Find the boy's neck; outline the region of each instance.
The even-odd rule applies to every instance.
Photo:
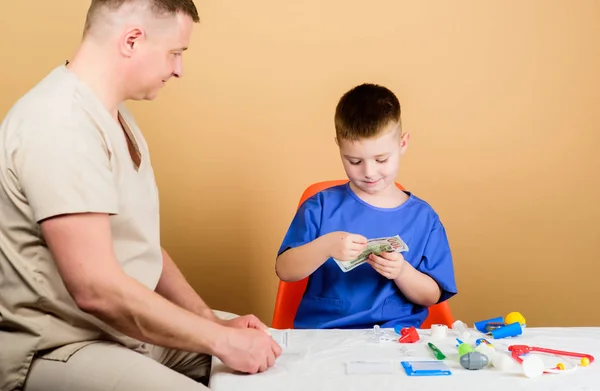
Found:
[[[408,195],[394,184],[391,184],[387,187],[376,193],[370,194],[359,189],[350,182],[350,188],[361,200],[375,207],[382,208],[395,208],[401,205],[409,199]]]

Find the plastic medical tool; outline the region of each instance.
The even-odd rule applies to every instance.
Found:
[[[512,358],[523,366],[526,376],[531,377],[536,377],[544,373],[549,373],[556,374],[565,372],[564,364],[560,363],[559,362],[555,368],[544,368],[541,360],[530,360],[535,358],[535,356],[530,356],[523,358],[520,356],[532,353],[541,353],[550,354],[558,356],[571,357],[580,359],[580,366],[587,366],[594,361],[594,357],[588,354],[537,347],[533,347],[526,345],[512,345],[507,348],[511,353]],[[571,369],[577,368],[576,366]]]

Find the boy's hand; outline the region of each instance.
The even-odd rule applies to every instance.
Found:
[[[367,246],[367,239],[361,235],[344,232],[333,232],[329,234],[329,247],[331,252],[330,256],[341,261],[350,261],[356,259]]]
[[[384,252],[379,256],[372,254],[367,258],[367,262],[380,274],[385,277],[391,280],[394,280],[400,276],[404,268],[406,261],[401,253],[393,252]]]

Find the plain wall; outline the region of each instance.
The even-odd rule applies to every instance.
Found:
[[[585,303],[599,296],[600,220],[600,111],[595,107],[600,100],[600,3],[592,0],[522,1],[455,1],[421,2],[402,0],[344,1],[219,1],[196,1],[203,22],[195,28],[190,50],[184,56],[185,78],[169,82],[156,101],[129,104],[147,138],[160,191],[163,244],[202,297],[214,308],[241,313],[253,312],[268,323],[271,319],[278,280],[274,272],[275,255],[304,188],[315,181],[344,178],[334,139],[333,114],[338,99],[347,89],[364,82],[382,83],[396,92],[402,104],[404,129],[412,134],[411,145],[401,165],[399,182],[435,207],[446,227],[452,247],[460,293],[450,302],[456,317],[468,322],[521,310],[531,326],[600,325],[600,312]],[[1,1],[0,6],[1,81],[0,116],[45,74],[71,56],[79,42],[88,2],[79,0],[45,1]]]

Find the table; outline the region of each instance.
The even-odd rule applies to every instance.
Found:
[[[432,341],[447,357],[445,362],[452,372],[451,376],[407,377],[399,362],[410,360],[435,360],[426,343],[431,340],[430,330],[419,330],[420,341],[413,344],[397,343],[398,336],[392,329],[382,329],[383,336],[394,337],[393,341],[374,341],[373,330],[272,330],[272,335],[279,342],[287,337],[287,347],[282,341],[283,353],[272,368],[266,372],[252,375],[237,373],[229,369],[217,358],[213,358],[209,387],[215,391],[242,390],[246,391],[295,390],[309,391],[326,390],[373,390],[377,391],[394,390],[418,391],[433,390],[498,390],[507,391],[528,390],[553,391],[600,390],[600,327],[583,328],[525,328],[521,336],[500,340],[487,339],[499,350],[508,353],[507,346],[515,344],[520,344],[592,354],[596,359],[591,365],[561,374],[545,374],[536,378],[528,378],[523,375],[521,366],[512,359],[510,369],[502,371],[492,367],[471,371],[462,368],[459,363],[455,337],[452,330],[448,330],[448,338]],[[389,361],[393,363],[394,374],[346,374],[346,362],[355,360],[370,361]],[[550,355],[540,354],[549,369],[561,361],[568,370],[578,360]],[[474,343],[475,339],[486,336],[470,329],[472,336],[465,342]]]

